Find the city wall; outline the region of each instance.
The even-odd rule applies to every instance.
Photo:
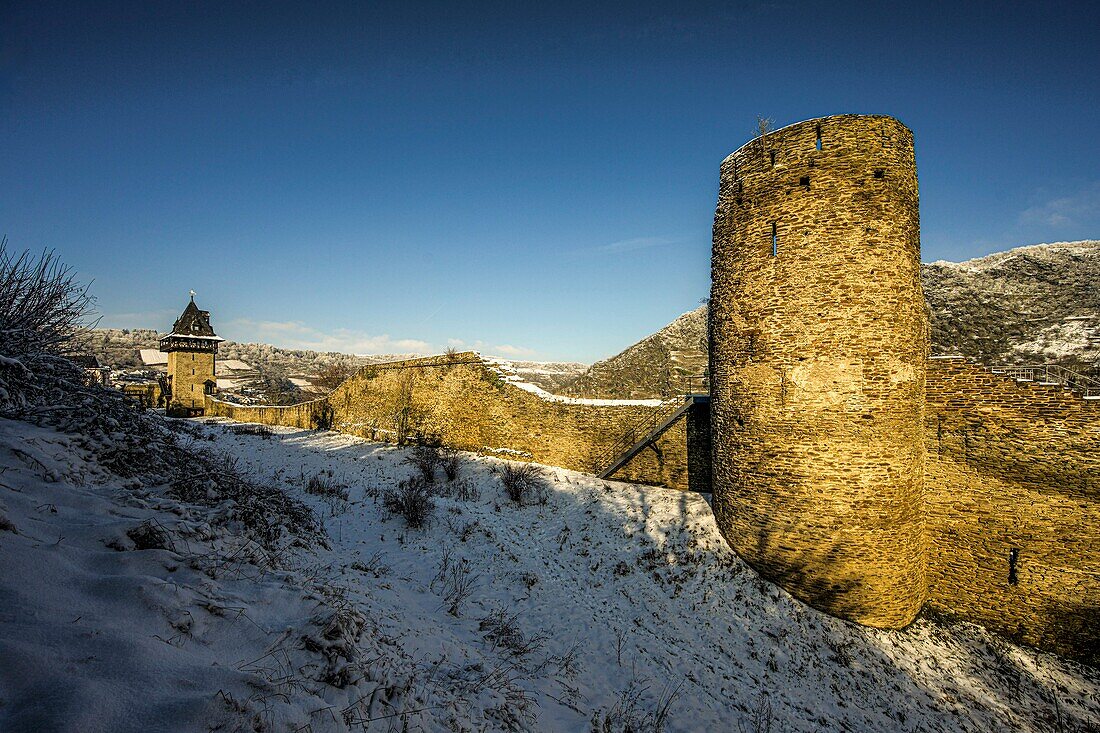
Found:
[[[314,429],[330,428],[373,440],[400,442],[427,435],[460,449],[592,472],[614,442],[655,408],[649,404],[626,401],[555,401],[517,387],[472,352],[457,354],[366,366],[325,398],[290,406],[242,406],[208,398],[205,414],[249,422]],[[686,421],[681,421],[614,475],[615,479],[687,489],[692,476],[699,482],[699,467],[689,470]],[[697,415],[692,434],[701,429]]]
[[[928,605],[936,610],[980,623],[1013,639],[1097,663],[1100,653],[1100,401],[1086,400],[1057,386],[1023,385],[964,360],[935,358],[929,362],[926,385],[924,518],[927,536]]]
[[[841,116],[803,122],[759,138],[724,161],[714,228],[710,338],[711,407],[695,409],[615,475],[622,480],[707,491],[714,481],[714,508],[720,530],[742,557],[797,597],[838,616],[876,626],[903,627],[923,608],[980,623],[1019,641],[1098,664],[1100,658],[1100,401],[1088,401],[1054,386],[1021,384],[959,359],[927,358],[928,328],[920,289],[918,197],[912,134],[896,120],[878,116]],[[206,413],[250,422],[339,430],[375,440],[403,441],[421,434],[462,449],[592,472],[617,438],[654,409],[644,404],[549,399],[517,387],[472,352],[365,367],[325,399],[287,407],[243,407],[207,398]]]

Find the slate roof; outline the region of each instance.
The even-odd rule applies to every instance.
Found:
[[[68,355],[68,359],[78,366],[87,369],[98,369],[103,368],[95,355],[88,354]]]
[[[170,336],[194,337],[203,338],[218,338],[210,323],[209,312],[201,310],[197,307],[192,299],[186,307],[181,315],[175,322]]]

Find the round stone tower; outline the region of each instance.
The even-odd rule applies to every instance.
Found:
[[[924,381],[930,331],[920,281],[918,193],[912,132],[888,116],[842,115],[800,122],[754,139],[723,161],[714,229],[710,310],[710,351],[714,510],[720,529],[733,548],[759,571],[805,602],[838,616],[872,626],[899,627],[911,622],[926,597],[922,514]]]

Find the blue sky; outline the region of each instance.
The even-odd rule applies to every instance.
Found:
[[[923,258],[959,260],[1029,243],[1100,237],[1100,4],[1094,3],[712,3],[298,3],[139,3],[9,2],[0,4],[0,231],[15,249],[52,248],[92,283],[104,326],[168,329],[193,287],[222,336],[286,346],[365,352],[438,351],[452,345],[520,358],[593,360],[608,357],[698,304],[709,288],[710,231],[721,159],[751,137],[756,116],[772,117],[780,126],[811,117],[848,112],[893,114],[915,131],[921,192]]]

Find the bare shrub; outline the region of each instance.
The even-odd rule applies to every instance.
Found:
[[[360,660],[361,655],[359,642],[367,623],[366,617],[348,600],[345,587],[322,586],[317,589],[327,603],[310,621],[310,628],[300,637],[301,647],[310,652],[321,654],[325,661],[324,667],[314,669],[311,675],[318,681],[342,690],[354,684],[364,677],[365,670]]]
[[[522,660],[541,650],[545,643],[547,637],[540,635],[527,637],[518,626],[518,612],[509,614],[505,609],[499,608],[480,620],[479,628],[485,639],[491,643],[493,649],[501,649],[512,657]]]
[[[83,322],[93,302],[86,287],[77,282],[71,268],[59,262],[53,252],[47,250],[35,257],[27,250],[17,256],[8,250],[6,237],[0,240],[0,354],[16,357],[34,355],[64,355],[73,352],[74,341],[84,328]]]
[[[773,722],[773,714],[770,699],[765,693],[761,692],[758,697],[756,705],[747,724],[745,721],[738,721],[738,727],[740,733],[771,733]]]
[[[349,497],[349,486],[335,481],[330,472],[323,472],[315,475],[310,478],[305,487],[306,492],[313,495],[329,498],[335,498],[347,501]]]
[[[453,482],[457,479],[461,462],[461,453],[456,449],[449,446],[441,446],[438,450],[439,462],[439,466],[441,467],[448,482]]]
[[[407,442],[413,428],[420,418],[420,412],[416,407],[413,400],[415,376],[414,370],[408,370],[399,377],[398,391],[395,396],[391,419],[396,437],[396,441],[400,446]]]
[[[436,468],[441,466],[441,456],[438,442],[429,439],[414,447],[411,454],[405,462],[415,466],[427,484],[434,484],[436,477]]]
[[[674,688],[670,685],[666,686],[654,701],[650,704],[649,683],[634,677],[619,694],[619,698],[611,709],[601,715],[599,710],[594,713],[591,720],[591,733],[640,733],[644,731],[655,733],[661,733],[665,730],[672,706],[683,685],[682,681]]]
[[[382,562],[383,556],[382,552],[377,552],[365,560],[353,562],[350,567],[359,572],[372,575],[376,578],[380,578],[389,575],[391,571],[390,567]]]
[[[542,467],[532,463],[507,463],[502,466],[495,467],[493,471],[500,479],[506,494],[513,503],[521,505],[540,504],[547,504],[549,492],[547,484],[547,476],[545,471]]]
[[[231,432],[236,435],[245,435],[261,437],[265,439],[269,439],[275,434],[269,426],[262,424],[244,424],[231,427]]]
[[[171,543],[167,532],[160,523],[155,520],[151,519],[143,522],[127,531],[126,535],[133,541],[136,550],[159,549],[171,549]]]
[[[299,542],[308,540],[327,546],[322,530],[312,510],[300,501],[292,498],[278,488],[255,482],[246,476],[235,459],[223,456],[220,461],[192,454],[191,470],[180,470],[169,483],[168,495],[178,500],[208,507],[218,507],[221,522],[237,522],[265,548],[276,548],[285,533],[295,536]]]
[[[423,527],[434,509],[435,505],[431,490],[427,482],[420,476],[415,476],[400,483],[396,489],[388,489],[383,491],[381,497],[385,508],[393,514],[402,516],[410,528],[418,529]]]
[[[450,493],[453,498],[462,501],[476,501],[480,499],[480,490],[476,483],[464,480],[456,480],[451,487]]]
[[[467,542],[481,526],[479,520],[474,520],[464,524],[461,528],[459,532],[461,542]]]
[[[463,558],[456,561],[449,548],[444,548],[441,557],[439,570],[429,586],[432,591],[440,593],[449,614],[456,617],[460,616],[462,603],[473,593],[473,585],[478,576],[471,571],[469,561]]]
[[[323,431],[332,429],[335,419],[335,413],[331,405],[326,402],[319,405],[315,405],[311,415],[311,427],[316,430]]]

